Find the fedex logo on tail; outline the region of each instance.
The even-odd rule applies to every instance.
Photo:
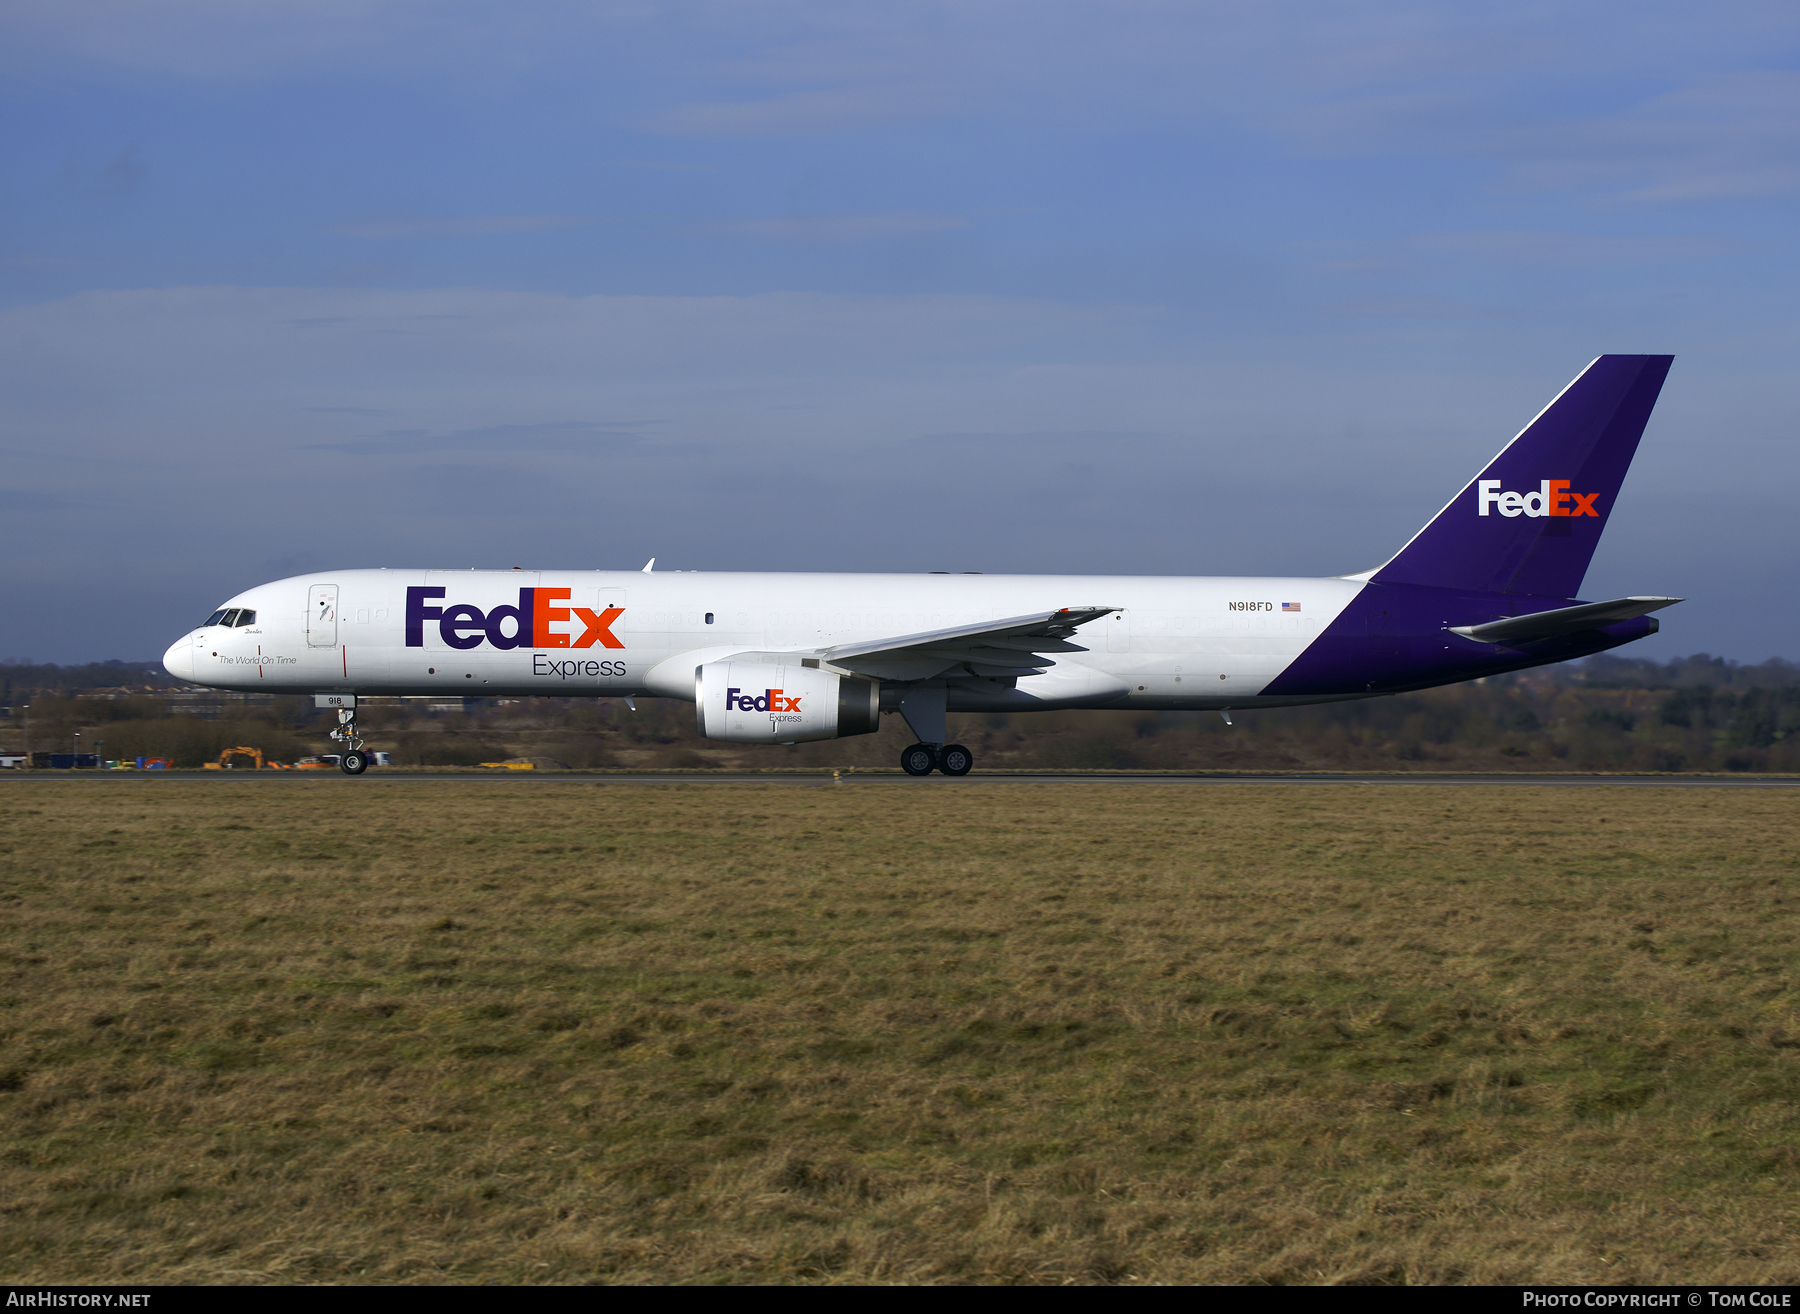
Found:
[[[1478,515],[1485,517],[1490,514],[1490,508],[1495,508],[1502,517],[1514,518],[1522,514],[1529,517],[1568,517],[1587,516],[1599,518],[1594,504],[1600,494],[1571,492],[1569,480],[1543,480],[1538,490],[1528,493],[1501,491],[1501,480],[1482,479],[1478,481]]]
[[[611,606],[598,612],[582,607],[553,605],[571,598],[571,588],[520,588],[518,606],[500,605],[485,613],[469,603],[443,607],[430,604],[447,596],[444,587],[407,587],[405,642],[406,647],[424,647],[424,624],[435,621],[445,646],[466,651],[486,642],[499,650],[602,647],[621,650],[625,645],[610,629],[625,609]],[[550,626],[570,622],[573,617],[583,628],[580,634],[551,630]]]

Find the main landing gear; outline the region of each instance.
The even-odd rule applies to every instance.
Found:
[[[909,775],[926,776],[937,770],[948,776],[962,776],[968,774],[973,764],[972,752],[962,745],[933,745],[917,743],[904,750],[901,756],[901,766]]]
[[[332,739],[340,742],[345,750],[340,757],[340,769],[348,775],[358,775],[366,771],[369,764],[369,757],[363,746],[363,741],[357,731],[356,722],[356,710],[352,707],[338,709],[339,726],[329,734]]]

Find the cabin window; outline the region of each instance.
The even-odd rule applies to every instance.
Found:
[[[705,624],[710,625],[714,624],[714,613],[709,612],[705,614]]]

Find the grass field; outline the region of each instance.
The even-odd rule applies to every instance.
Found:
[[[249,791],[188,782],[11,786],[1,791],[0,1270],[9,1282],[669,1282],[1790,1283],[1800,1280],[1800,950],[1794,933],[1800,854],[1790,797],[1757,791],[986,785],[923,789],[876,779],[823,787],[400,784],[362,792],[311,781]]]

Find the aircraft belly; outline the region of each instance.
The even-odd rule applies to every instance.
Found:
[[[1019,678],[1012,690],[961,691],[966,698],[984,700],[982,710],[1022,710],[1116,705],[1130,694],[1131,686],[1115,667],[1064,660],[1038,675]],[[953,690],[952,709],[961,709],[957,691]]]
[[[1306,645],[1306,638],[1297,632],[1211,634],[1142,645],[1153,650],[1134,653],[1128,663],[1108,662],[1130,685],[1129,706],[1214,707],[1255,696],[1293,662]]]

